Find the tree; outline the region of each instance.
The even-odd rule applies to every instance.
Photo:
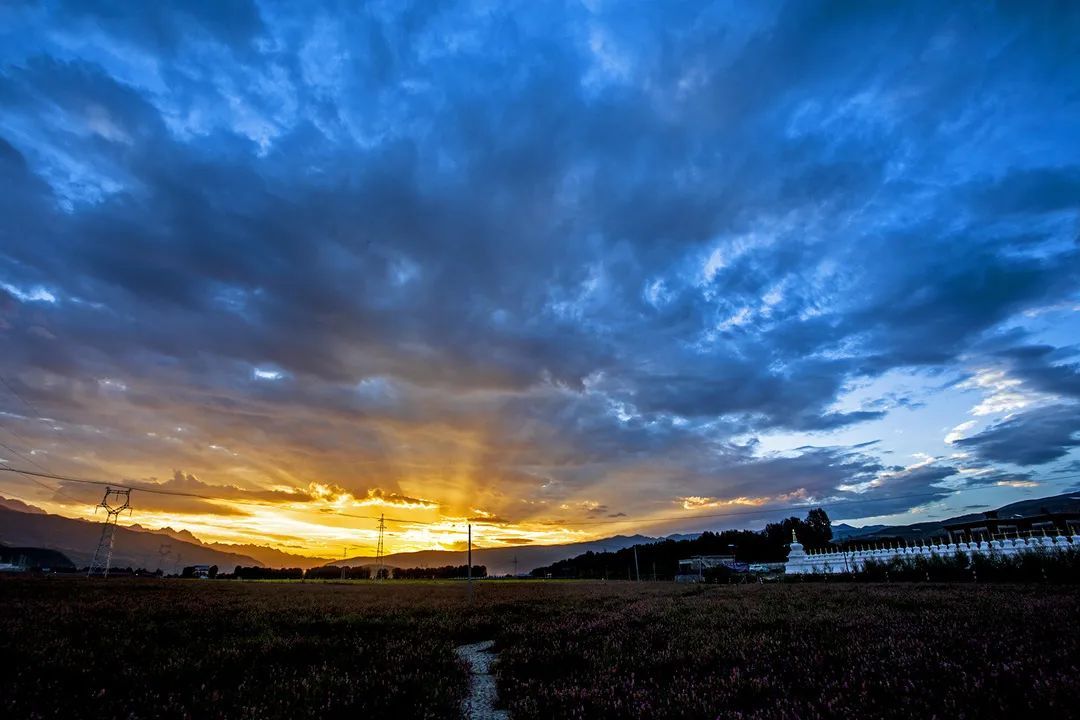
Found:
[[[826,545],[832,538],[831,521],[826,512],[823,508],[816,508],[809,511],[806,518],[805,524],[815,541],[814,545]]]
[[[813,548],[822,547],[828,544],[832,537],[831,522],[824,509],[816,508],[809,511],[805,520],[792,516],[780,522],[768,524],[764,531],[771,545],[779,551],[783,549],[782,553],[786,558],[786,546],[791,542],[793,530],[802,545]]]

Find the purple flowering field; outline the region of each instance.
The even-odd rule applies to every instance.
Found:
[[[710,586],[617,582],[480,582],[470,604],[462,582],[397,582],[81,581],[57,580],[0,581],[0,651],[9,670],[0,674],[0,718],[345,718],[460,718],[469,672],[454,655],[455,645],[494,639],[499,703],[514,718],[918,718],[1075,717],[1080,689],[1080,591],[1071,586],[942,584],[821,584]]]

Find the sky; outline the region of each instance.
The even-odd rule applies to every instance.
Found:
[[[478,545],[495,546],[760,525],[818,503],[849,524],[935,520],[1080,487],[1080,5],[1073,3],[537,2],[80,2],[4,2],[0,10],[0,455],[6,467],[189,494],[132,493],[131,524],[188,529],[207,541],[254,542],[313,556],[372,550],[376,515],[387,516],[389,550],[461,547],[469,521]],[[102,487],[0,472],[0,493],[70,517],[93,517]]]

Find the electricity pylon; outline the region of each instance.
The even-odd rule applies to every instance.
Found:
[[[376,557],[376,573],[375,578],[380,580],[382,560],[384,550],[384,537],[385,527],[384,514],[380,514],[380,518],[378,528],[378,539]]]
[[[88,577],[92,577],[96,572],[100,572],[103,577],[107,577],[111,563],[115,531],[118,517],[125,510],[131,513],[130,500],[131,488],[115,489],[107,487],[102,501],[95,509],[95,515],[98,508],[105,508],[107,515],[103,524],[102,533],[91,563],[88,570]],[[112,505],[109,500],[114,500]]]

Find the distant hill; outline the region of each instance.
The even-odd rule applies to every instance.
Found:
[[[25,513],[38,514],[47,514],[45,510],[16,499],[12,499],[0,497],[0,508],[4,508]]]
[[[933,521],[908,525],[891,526],[887,525],[874,525],[857,528],[843,523],[832,525],[834,540],[872,540],[886,538],[898,538],[908,540],[924,540],[943,535],[946,524],[977,519],[983,517],[984,513],[980,512],[953,517],[942,521]],[[1003,506],[996,510],[999,518],[1024,517],[1038,514],[1046,510],[1052,512],[1080,511],[1080,491],[1053,496],[1020,501]]]
[[[860,527],[856,527],[843,523],[832,523],[833,539],[838,541],[856,537],[864,536],[877,531],[888,526],[882,525],[871,525]]]
[[[100,523],[48,514],[18,511],[0,506],[0,543],[10,546],[45,548],[60,551],[79,567],[89,565],[102,531]],[[121,527],[116,529],[112,566],[157,569],[161,563],[167,572],[171,572],[175,566],[197,564],[217,565],[229,571],[237,565],[262,565],[250,555],[222,551],[193,543],[177,540],[165,535]],[[159,553],[162,542],[170,542],[172,553],[162,564]]]
[[[526,574],[533,569],[588,552],[613,551],[643,543],[654,542],[657,538],[640,535],[628,536],[616,536],[600,540],[558,545],[525,545],[513,547],[473,549],[473,564],[486,566],[489,575],[507,575],[515,572],[514,557],[518,561],[516,571],[520,574]],[[435,567],[465,564],[466,552],[462,551],[421,551],[388,554],[384,559],[384,564],[394,567],[408,568],[419,567]],[[374,565],[375,557],[361,556],[326,563],[330,565],[369,566]]]
[[[144,527],[138,524],[125,526],[133,530],[161,535],[165,535],[172,539],[204,546],[204,542],[188,530],[176,530],[167,526],[163,528],[152,528]]]
[[[145,528],[133,524],[132,529],[159,535],[166,535],[172,539],[227,553],[238,553],[254,558],[261,566],[271,567],[290,568],[299,567],[305,569],[322,566],[331,562],[331,558],[305,556],[289,553],[269,547],[253,544],[207,543],[187,530],[175,530],[170,527],[155,529]]]
[[[678,533],[665,536],[663,539],[678,541],[685,540],[694,540],[700,537],[701,533]]]
[[[266,567],[283,568],[298,568],[308,569],[333,563],[330,558],[304,556],[285,552],[269,547],[251,544],[203,543],[203,547],[207,547],[223,552],[232,552],[241,553],[253,558]]]
[[[1009,518],[1024,517],[1038,514],[1044,511],[1055,512],[1065,512],[1080,511],[1080,491],[1074,491],[1054,496],[1024,500],[1000,507],[996,511],[999,518]],[[949,519],[949,522],[962,521],[979,518],[984,513],[973,513]]]
[[[0,546],[0,563],[17,565],[26,568],[48,570],[59,572],[71,572],[76,570],[75,565],[62,553],[57,550],[33,547],[10,547]]]

